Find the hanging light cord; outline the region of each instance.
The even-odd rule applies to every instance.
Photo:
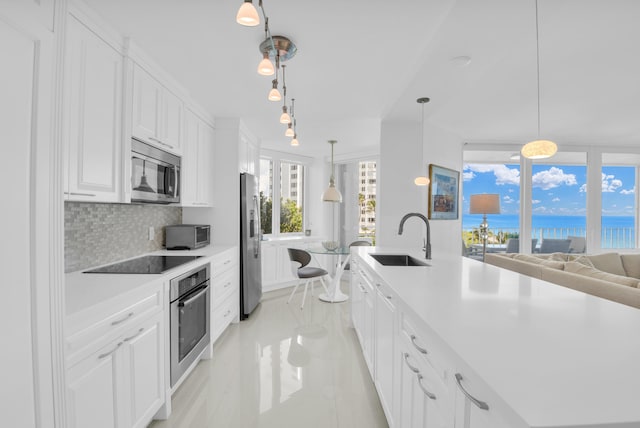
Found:
[[[286,86],[285,71],[286,65],[284,64],[280,67],[282,67],[282,74],[283,94],[283,107],[287,108],[286,107],[286,94],[287,94],[286,90]]]
[[[536,31],[536,52],[537,74],[537,124],[538,138],[540,138],[540,118],[541,114],[540,105],[540,67],[539,44],[539,32],[538,9],[538,1],[536,0],[535,3],[535,9]]]

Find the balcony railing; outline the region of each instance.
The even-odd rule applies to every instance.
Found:
[[[631,227],[614,227],[610,228],[603,228],[601,235],[601,248],[622,249],[636,248],[636,239],[635,228]],[[561,228],[532,228],[531,239],[537,238],[539,243],[544,239],[566,239],[570,236],[586,237],[586,229],[583,227],[565,227]],[[489,228],[489,234],[488,243],[495,244],[504,244],[510,238],[515,238],[519,236],[519,228],[503,228],[499,229]],[[482,243],[479,234],[478,228],[472,228],[463,230],[463,239],[465,239],[468,245]]]

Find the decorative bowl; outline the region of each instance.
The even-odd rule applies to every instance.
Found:
[[[322,245],[326,250],[331,251],[335,251],[339,246],[339,242],[335,241],[322,241]]]

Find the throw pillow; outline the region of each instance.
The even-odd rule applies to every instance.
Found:
[[[619,254],[617,253],[605,253],[603,254],[591,255],[587,256],[592,263],[594,268],[598,269],[598,270],[622,276],[627,276],[625,271]]]
[[[611,282],[636,288],[638,288],[638,279],[619,275],[612,274],[607,272],[601,271],[595,268],[587,266],[577,262],[566,262],[564,266],[565,271],[595,278]]]
[[[548,258],[550,260],[559,261],[563,262],[567,261],[567,257],[568,255],[564,253],[560,253],[558,252],[556,253],[551,253]]]
[[[569,261],[575,262],[578,263],[594,268],[594,266],[590,259],[588,257],[582,256],[578,256]]]
[[[625,271],[627,276],[640,279],[640,254],[621,254],[620,257]]]
[[[547,259],[542,257],[534,256],[526,254],[517,254],[514,257],[515,260],[525,261],[529,263],[539,264],[539,265],[548,267],[560,270],[564,270],[564,262],[553,260]]]

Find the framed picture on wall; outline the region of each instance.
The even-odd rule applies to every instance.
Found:
[[[454,170],[431,164],[429,164],[429,177],[430,181],[428,195],[428,219],[458,219],[459,180],[459,172]]]

